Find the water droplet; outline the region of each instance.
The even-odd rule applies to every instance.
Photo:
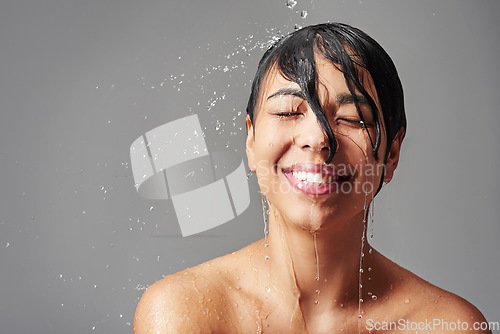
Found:
[[[300,14],[301,18],[306,18],[308,14],[309,13],[305,10],[302,10]]]
[[[270,287],[266,287],[266,292],[268,293],[272,292],[271,291]]]
[[[319,303],[316,299],[314,302],[315,305],[318,305]]]
[[[266,262],[267,261],[270,259],[269,256],[266,255],[265,258]]]
[[[9,241],[8,243],[7,241],[5,249],[6,247],[7,249],[10,245]]]
[[[360,273],[363,273],[364,271],[361,267],[359,270]]]
[[[154,209],[154,207],[152,205],[149,209],[149,211],[153,211]]]
[[[371,299],[372,297],[372,300],[377,300],[377,296],[376,295],[372,295]]]
[[[285,4],[288,8],[293,9],[297,3],[297,1],[295,0],[286,0],[285,3]]]
[[[369,250],[369,254],[372,254],[373,250],[371,247]]]
[[[369,272],[373,270],[372,269],[370,266],[368,269]]]
[[[405,299],[404,303],[407,304],[411,303],[410,302],[410,299],[408,298],[406,299]]]
[[[315,293],[318,294],[320,293],[320,290],[315,290]]]

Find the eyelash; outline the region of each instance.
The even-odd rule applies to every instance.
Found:
[[[346,119],[342,118],[341,120],[345,121],[352,124],[361,126],[365,126],[366,122],[362,121],[363,120],[358,120]]]
[[[348,123],[361,128],[361,127],[370,126],[370,124],[369,124],[364,121],[360,120],[356,120],[344,118],[341,118],[338,120],[343,121],[344,121]],[[303,113],[297,112],[284,112],[282,113],[276,113],[275,115],[281,118],[290,117],[296,117],[301,115]]]
[[[344,118],[341,118],[337,119],[337,125],[339,121],[343,121],[354,127],[361,128],[369,128],[373,126],[373,124],[365,121],[360,120],[348,119]]]
[[[277,113],[274,115],[281,117],[293,117],[301,115],[301,113],[295,112],[287,112],[283,113]]]

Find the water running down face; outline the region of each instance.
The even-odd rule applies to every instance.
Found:
[[[343,73],[322,55],[317,54],[315,58],[318,77],[318,95],[322,108],[335,135],[337,149],[330,164],[325,164],[330,151],[328,138],[297,83],[288,80],[275,68],[270,69],[261,85],[257,107],[253,123],[247,117],[247,153],[250,169],[256,171],[261,190],[285,219],[295,225],[313,231],[327,226],[330,221],[347,221],[353,219],[362,212],[365,204],[365,193],[370,195],[369,202],[377,189],[383,174],[384,166],[383,161],[375,157],[371,140],[376,134],[374,118],[365,97],[355,90],[353,95],[347,86]],[[387,183],[391,179],[398,160],[400,140],[390,148],[384,179]],[[381,111],[379,100],[370,76],[367,72],[362,72],[364,88]],[[380,156],[385,156],[386,140],[385,131],[382,131]],[[355,105],[356,100],[362,114],[362,120]]]

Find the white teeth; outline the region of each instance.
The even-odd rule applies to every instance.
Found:
[[[314,174],[313,181],[313,182],[318,183],[319,183],[323,182],[323,178],[321,174]],[[308,176],[308,182],[309,180],[309,174]]]
[[[307,182],[312,182],[310,183],[314,182],[315,176],[315,174],[309,173],[307,173]]]
[[[293,171],[292,174],[294,177],[300,181],[310,183],[321,184],[325,184],[334,182],[334,176],[330,175],[323,175],[320,173],[313,173],[302,171]]]

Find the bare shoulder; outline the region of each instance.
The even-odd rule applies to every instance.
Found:
[[[211,269],[213,261],[188,269],[166,277],[149,286],[143,295],[137,307],[134,319],[134,334],[155,333],[207,333],[220,332],[219,326],[228,318],[224,291],[220,281]]]
[[[421,279],[425,288],[425,293],[420,301],[421,305],[427,307],[421,307],[419,311],[415,315],[419,318],[433,321],[438,325],[434,328],[435,332],[462,333],[492,333],[483,326],[487,326],[486,320],[482,313],[472,304],[463,298],[455,294],[435,286]],[[432,302],[430,303],[427,301],[428,297]]]
[[[397,282],[391,297],[398,301],[398,316],[411,322],[417,324],[426,324],[433,323],[425,328],[429,333],[492,333],[488,330],[485,330],[486,320],[480,311],[473,305],[462,297],[434,285],[411,272],[391,262],[390,266],[392,272],[399,278],[393,281]]]
[[[168,276],[158,281],[147,288],[138,304],[134,318],[134,333],[138,334],[149,333],[160,333],[191,332],[191,322],[197,322],[198,312],[192,310],[196,306],[192,296],[192,289],[189,285],[193,274],[190,269],[176,274]],[[190,315],[191,319],[187,316]]]

